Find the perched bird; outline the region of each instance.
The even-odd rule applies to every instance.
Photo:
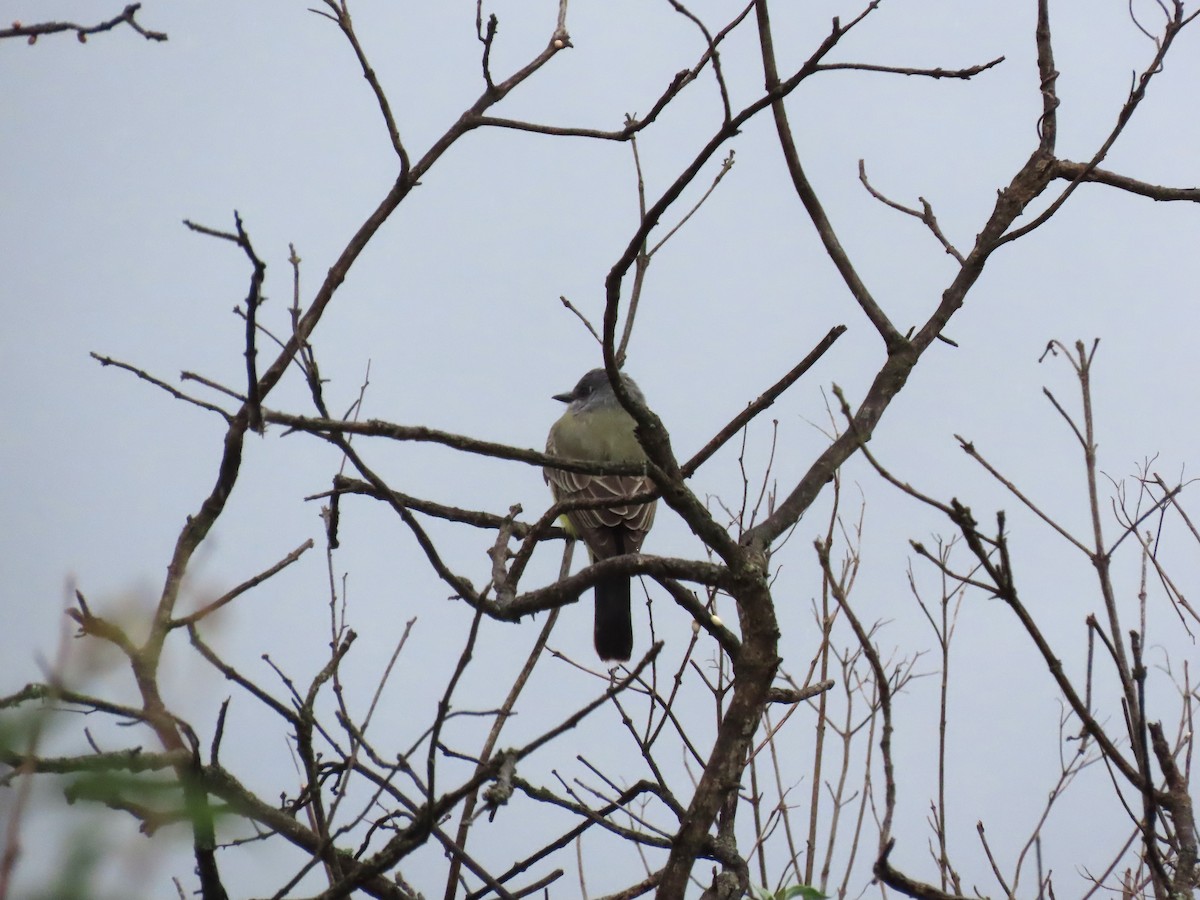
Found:
[[[599,475],[583,474],[547,467],[543,473],[556,501],[578,499],[611,500],[613,504],[598,508],[568,510],[564,515],[566,530],[586,544],[593,562],[639,551],[646,535],[653,523],[657,501],[631,504],[620,501],[654,488],[653,480],[644,475]],[[616,397],[605,369],[595,369],[585,374],[571,392],[553,396],[568,405],[566,412],[552,427],[547,440],[546,453],[565,458],[600,463],[639,463],[647,458],[635,435],[635,422]],[[614,575],[597,582],[595,591],[594,647],[602,660],[629,660],[633,644],[631,615],[630,578],[626,575]],[[621,375],[626,390],[643,403],[642,394],[632,379]]]

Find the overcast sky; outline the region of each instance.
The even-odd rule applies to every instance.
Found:
[[[175,382],[183,369],[239,387],[247,262],[233,246],[188,232],[183,218],[228,231],[237,209],[268,271],[262,322],[286,334],[291,243],[301,258],[302,303],[395,178],[395,160],[373,98],[342,35],[300,2],[147,3],[140,20],[171,38],[154,44],[123,28],[81,44],[68,34],[0,43],[0,375],[5,426],[0,431],[0,694],[20,688],[57,652],[68,588],[78,587],[98,609],[132,624],[152,606],[179,528],[214,483],[223,422],[88,357],[96,350]],[[1002,494],[956,446],[961,433],[1070,529],[1087,523],[1081,453],[1041,387],[1075,411],[1079,392],[1064,361],[1037,362],[1048,340],[1102,339],[1094,373],[1101,468],[1115,480],[1131,478],[1146,457],[1168,481],[1182,476],[1197,446],[1197,209],[1087,186],[1047,226],[998,252],[947,333],[959,346],[933,346],[877,430],[872,449],[900,477],[943,500],[957,495],[983,519],[1006,506],[1024,597],[1076,665],[1096,593],[1088,562]],[[637,225],[635,178],[629,145],[485,129],[460,140],[380,231],[339,292],[313,339],[334,410],[348,408],[371,366],[364,415],[538,448],[560,408],[551,398],[600,361],[597,345],[557,299],[563,294],[598,324],[605,276]],[[969,83],[856,72],[820,73],[788,101],[801,157],[861,275],[901,330],[925,321],[956,266],[920,224],[875,202],[857,181],[861,158],[876,188],[911,206],[926,197],[951,241],[966,250],[1002,188],[1035,146],[1039,101],[1031,0],[889,0],[834,52],[832,60],[947,69],[1007,58]],[[877,336],[849,298],[791,190],[768,115],[731,142],[737,162],[711,199],[653,261],[628,365],[685,458],[839,323],[850,329],[819,365],[750,430],[745,460],[760,479],[778,419],[774,478],[786,490],[825,445],[824,395],[835,382],[856,403],[884,356]],[[979,818],[1010,861],[1034,822],[1058,765],[1057,700],[1049,678],[1000,604],[971,595],[959,621],[952,716],[955,845],[977,884],[989,877],[973,831]],[[361,636],[346,674],[361,709],[409,618],[420,640],[401,658],[376,739],[405,747],[428,719],[440,685],[470,623],[394,515],[363,499],[346,502],[336,572],[347,573],[349,619]],[[698,32],[664,1],[575,2],[567,23],[574,44],[496,110],[511,118],[611,129],[640,112],[704,49]],[[249,440],[238,489],[191,572],[185,608],[197,607],[321,534],[318,504],[302,498],[326,489],[341,460],[318,440],[274,430]],[[355,23],[414,156],[423,152],[482,90],[473,3],[356,1]],[[1102,141],[1154,46],[1129,22],[1126,0],[1065,0],[1052,5],[1060,94],[1059,155],[1085,161]],[[879,642],[908,655],[935,645],[906,585],[907,541],[951,529],[853,461],[845,470],[847,513],[866,503],[859,615],[890,622]],[[220,652],[271,684],[263,652],[303,681],[327,642],[327,580],[320,548],[207,626]],[[1198,184],[1198,34],[1185,32],[1105,166],[1143,181],[1182,187]],[[368,458],[396,489],[455,505],[539,515],[550,501],[538,469],[461,457],[446,449],[363,443]],[[923,823],[931,796],[937,679],[916,681],[897,710],[903,833],[895,860],[931,878]],[[815,644],[809,604],[820,586],[811,545],[830,513],[824,497],[776,558],[785,669],[802,676]],[[640,140],[648,195],[656,197],[717,127],[720,105],[707,73]],[[1062,896],[1082,892],[1077,865],[1096,865],[1127,825],[1108,803],[1107,777],[1097,768],[1075,789],[1070,816],[1093,815],[1083,835],[1061,826],[1046,849]],[[283,734],[250,739],[261,712],[235,694],[229,756],[269,800],[295,784]],[[539,626],[487,624],[464,693],[477,708],[493,707]],[[542,49],[554,28],[555,2],[486,3],[501,21],[492,68],[506,74]],[[174,636],[168,673],[172,702],[206,735],[229,688]],[[548,659],[511,741],[532,734],[601,691],[602,684]],[[799,63],[856,4],[823,1],[775,5],[782,68]],[[170,896],[170,875],[191,878],[188,856],[150,863],[153,846],[124,821],[106,838],[144,871],[145,897]],[[487,580],[489,535],[433,526],[449,562],[478,584]],[[735,103],[749,101],[762,82],[750,29],[723,51]],[[617,714],[607,709],[529,772],[544,776],[615,734]],[[131,683],[110,657],[73,643],[72,676],[128,698]],[[120,4],[6,2],[7,19],[97,21]],[[698,494],[738,501],[737,446],[718,454],[692,482]],[[567,608],[551,645],[590,663],[590,602]],[[1196,652],[1164,605],[1150,606],[1150,638],[1180,664]],[[646,552],[696,555],[698,541],[663,508]],[[659,596],[654,625],[676,659],[692,633],[685,616]],[[436,850],[404,866],[405,878],[432,896],[444,862]],[[274,889],[281,879],[229,860],[234,895]],[[294,372],[269,398],[272,408],[312,412]],[[554,577],[554,550],[543,551],[526,577],[529,588]],[[717,173],[716,157],[671,218],[676,221]],[[593,890],[617,889],[637,870],[593,874]],[[691,6],[713,28],[728,5],[714,1]],[[21,868],[27,888],[41,876],[32,850]],[[1134,568],[1121,570],[1126,601],[1137,593]],[[648,646],[646,615],[639,609],[637,650]],[[29,827],[64,833],[45,812]],[[1198,575],[1192,546],[1180,583]],[[1152,23],[1156,4],[1136,0],[1137,12]]]

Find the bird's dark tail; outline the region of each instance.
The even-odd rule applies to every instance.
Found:
[[[631,615],[631,579],[626,575],[619,575],[599,581],[595,588],[594,644],[597,653],[603,661],[626,661],[631,657],[633,642]]]

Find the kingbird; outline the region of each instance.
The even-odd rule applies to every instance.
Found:
[[[646,475],[589,475],[547,467],[543,473],[556,501],[576,499],[611,500],[612,504],[601,508],[575,509],[563,514],[566,531],[585,542],[593,563],[623,554],[638,553],[655,517],[656,501],[632,504],[620,502],[654,488],[654,482]],[[546,446],[547,453],[570,459],[600,463],[643,463],[647,458],[635,434],[635,420],[621,405],[604,369],[594,369],[583,376],[573,390],[553,397],[569,406],[561,418],[551,427]],[[594,646],[601,660],[629,660],[633,644],[629,575],[612,575],[595,584]],[[644,403],[643,396],[633,380],[622,374],[622,383],[630,394]]]

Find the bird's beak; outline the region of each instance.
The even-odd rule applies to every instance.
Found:
[[[553,395],[552,399],[554,399],[564,403],[571,403],[575,398],[573,392],[567,392]]]

